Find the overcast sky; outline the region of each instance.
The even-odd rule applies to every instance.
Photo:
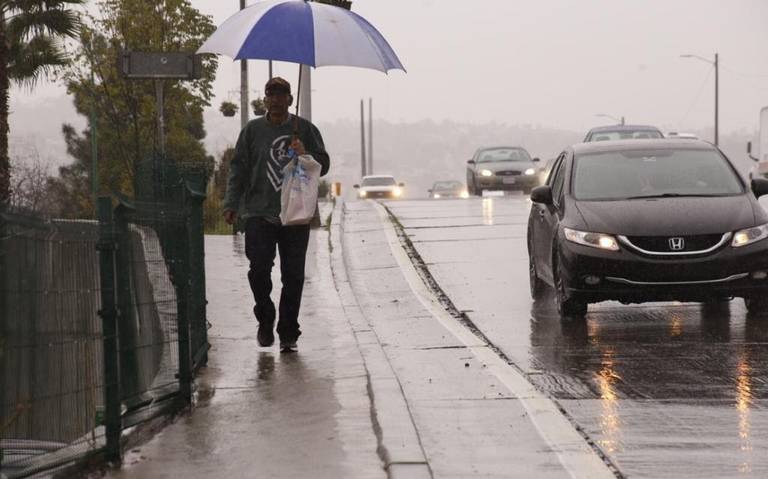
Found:
[[[768,0],[353,0],[353,9],[378,28],[396,51],[409,73],[393,71],[388,74],[345,67],[325,67],[313,71],[313,121],[318,122],[359,117],[359,99],[373,97],[375,118],[396,122],[411,122],[426,119],[540,125],[579,131],[612,121],[595,115],[625,116],[628,123],[656,124],[666,130],[694,130],[713,126],[714,67],[700,60],[680,58],[680,54],[693,54],[712,59],[716,51],[720,57],[720,132],[756,128],[760,108],[768,104]],[[215,88],[217,95],[212,110],[224,99],[238,100],[239,64],[222,56]],[[20,110],[43,107],[50,99],[64,94],[63,88],[44,83],[31,94],[14,90],[12,107]],[[192,0],[192,4],[219,24],[238,9],[239,0]],[[260,94],[267,76],[266,61],[251,61],[252,96]],[[294,83],[298,76],[297,66],[278,63],[274,71]],[[35,122],[13,123],[15,132],[35,130]],[[45,115],[52,120],[66,113],[56,110]]]

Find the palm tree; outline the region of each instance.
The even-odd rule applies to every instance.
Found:
[[[6,206],[9,200],[10,167],[8,147],[9,123],[9,87],[11,82],[32,88],[42,76],[48,75],[54,68],[65,65],[68,60],[60,42],[65,37],[73,38],[79,33],[79,15],[70,8],[82,4],[86,0],[0,0],[0,207]]]

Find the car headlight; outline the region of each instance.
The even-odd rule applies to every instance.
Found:
[[[527,175],[533,175],[535,174],[535,170],[532,168],[528,168],[530,169],[525,170],[524,174]]]
[[[364,190],[360,190],[359,193],[359,197],[361,198],[365,198],[367,196],[367,192]]]
[[[493,172],[491,170],[485,169],[483,169],[480,171],[480,175],[486,177],[488,177],[493,176]]]
[[[399,188],[395,188],[392,192],[395,197],[400,197],[402,194],[402,190]]]
[[[438,199],[442,196],[438,193],[435,193],[433,196],[433,198]]]
[[[768,237],[768,224],[761,225],[741,230],[734,233],[733,239],[731,245],[734,247],[741,247],[759,241]]]
[[[460,193],[460,197],[463,198],[469,198],[469,194],[467,190],[462,190]]]
[[[619,247],[616,238],[612,235],[574,230],[566,227],[564,230],[565,238],[569,241],[583,245],[611,251],[618,251]]]

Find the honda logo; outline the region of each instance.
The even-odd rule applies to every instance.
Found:
[[[669,238],[668,243],[671,251],[679,251],[683,250],[685,245],[684,238],[680,237],[671,237],[673,238]]]

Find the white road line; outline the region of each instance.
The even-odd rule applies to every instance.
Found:
[[[543,439],[548,444],[570,476],[575,479],[615,479],[616,475],[597,453],[575,429],[572,424],[560,411],[553,401],[540,392],[517,370],[509,365],[467,328],[450,315],[441,305],[430,288],[425,285],[402,246],[393,225],[385,208],[377,202],[373,202],[383,224],[389,246],[398,264],[410,287],[422,304],[440,323],[469,349],[522,403],[534,425]]]

